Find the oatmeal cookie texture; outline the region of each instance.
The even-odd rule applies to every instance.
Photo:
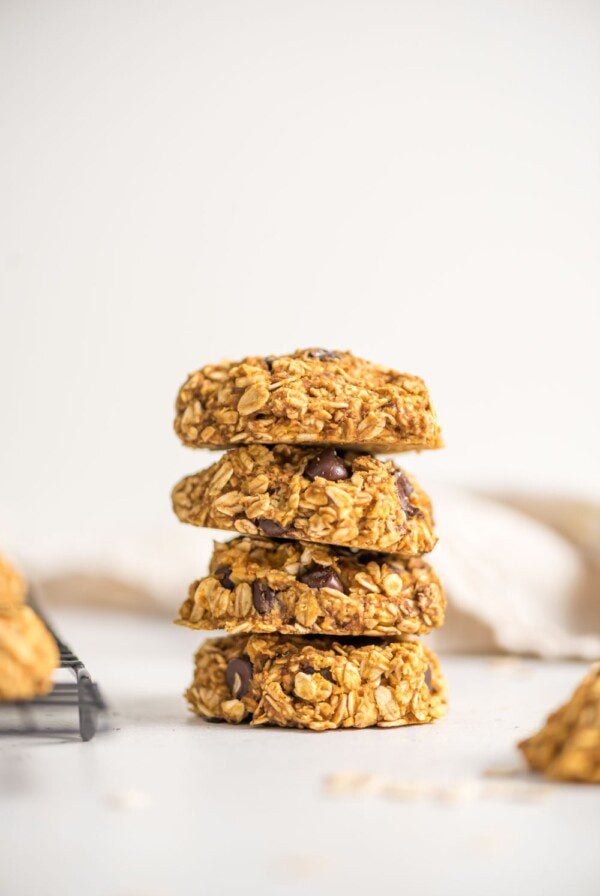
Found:
[[[348,549],[297,541],[275,541],[264,538],[241,537],[226,543],[215,543],[208,576],[192,583],[188,597],[181,607],[178,623],[196,629],[224,629],[231,632],[386,636],[402,634],[423,634],[444,623],[445,597],[439,580],[429,565],[421,558],[403,559],[395,555],[354,552]]]
[[[0,612],[0,701],[28,700],[51,691],[51,677],[54,670],[59,664],[59,656],[56,642],[36,613],[30,607],[23,605],[14,610]]]
[[[206,366],[190,375],[180,390],[176,402],[175,430],[184,443],[192,447],[225,448],[240,444],[287,444],[291,443],[328,444],[385,452],[438,448],[442,446],[440,430],[425,384],[420,378],[379,366],[353,356],[350,352],[305,349],[277,357],[249,357],[237,362],[228,361]]]
[[[531,768],[542,772],[551,779],[595,783],[600,783],[600,663],[596,663],[566,704],[550,715],[546,723],[538,733],[520,743],[520,748]]]
[[[418,642],[384,639],[365,642],[361,639],[301,638],[276,635],[232,635],[206,641],[196,653],[194,679],[186,695],[191,710],[204,718],[239,723],[248,720],[253,726],[266,725],[324,730],[338,728],[393,727],[430,722],[442,716],[446,708],[445,687],[436,656]]]
[[[380,460],[369,454],[281,445],[273,446],[254,445],[232,449],[208,469],[185,478],[177,484],[172,493],[173,508],[180,520],[195,525],[235,531],[241,534],[304,540],[399,554],[404,557],[417,556],[432,550],[435,543],[431,505],[428,497],[411,478],[389,461]]]
[[[25,580],[15,567],[4,557],[0,554],[0,612],[7,609],[13,609],[19,606],[24,602],[26,591],[26,587]]]

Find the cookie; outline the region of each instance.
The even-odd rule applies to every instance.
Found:
[[[297,541],[277,541],[261,538],[241,537],[226,543],[215,543],[208,576],[191,584],[188,597],[181,607],[178,623],[194,629],[224,629],[230,632],[301,634],[390,636],[402,634],[424,634],[444,623],[445,596],[437,576],[422,558],[402,559],[395,555],[354,552],[348,549]]]
[[[26,591],[26,584],[24,579],[21,575],[6,558],[0,555],[0,612],[9,609],[13,609],[19,606],[24,602]]]
[[[237,362],[228,361],[204,367],[190,375],[179,391],[176,403],[175,429],[184,444],[192,447],[227,448],[239,444],[291,444],[336,445],[389,453],[442,447],[441,433],[425,384],[420,378],[383,367],[353,356],[350,352],[305,349],[277,357],[249,357]]]
[[[248,721],[253,725],[272,725],[321,731],[335,728],[394,727],[429,722],[442,716],[446,708],[445,686],[436,656],[418,642],[389,639],[378,640],[321,638],[310,636],[301,638],[278,635],[231,635],[206,641],[196,653],[194,680],[185,695],[192,711],[207,719],[237,723]]]
[[[596,663],[567,703],[550,715],[546,723],[539,732],[518,745],[531,768],[542,772],[550,779],[594,783],[600,783],[600,663]]]
[[[48,693],[52,686],[52,674],[59,664],[59,653],[55,640],[42,621],[30,607],[23,605],[14,610],[0,613],[0,701],[11,701],[30,700],[36,696]]]
[[[173,508],[180,520],[194,525],[235,531],[241,534],[303,540],[398,554],[404,557],[417,556],[432,550],[435,543],[431,505],[428,497],[411,478],[389,461],[380,460],[371,455],[317,448],[254,445],[232,449],[208,469],[185,478],[177,484],[172,494]]]

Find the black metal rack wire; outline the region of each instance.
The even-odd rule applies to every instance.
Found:
[[[30,597],[29,602],[42,619],[57,643],[60,656],[60,669],[66,671],[68,677],[66,681],[56,681],[49,694],[28,701],[0,703],[0,734],[62,736],[72,736],[78,734],[82,741],[90,741],[98,730],[107,707],[99,688],[82,662],[70,647],[60,638],[35,600]]]

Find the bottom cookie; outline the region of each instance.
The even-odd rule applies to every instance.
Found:
[[[12,701],[29,700],[39,695],[48,693],[52,686],[52,674],[59,664],[59,655],[56,642],[42,621],[30,607],[25,605],[11,611],[0,612],[0,701]]]
[[[194,680],[185,695],[192,711],[206,719],[236,723],[248,721],[253,725],[271,725],[322,730],[338,728],[393,727],[430,722],[444,715],[446,708],[446,687],[436,656],[419,642],[396,639],[301,637],[244,634],[206,640],[196,653]]]

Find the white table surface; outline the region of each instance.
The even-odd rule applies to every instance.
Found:
[[[548,784],[528,775],[493,779],[484,775],[486,769],[519,765],[513,743],[533,730],[548,710],[564,700],[585,671],[581,664],[448,656],[443,664],[451,687],[451,709],[446,719],[434,725],[402,729],[311,733],[208,724],[189,717],[180,695],[191,675],[191,654],[201,637],[160,620],[62,610],[53,619],[99,681],[111,706],[109,729],[87,745],[70,739],[0,737],[0,893],[4,896],[186,896],[190,894],[331,894],[385,892],[474,896],[517,893],[586,896],[600,891],[600,787]],[[325,791],[326,778],[347,772],[379,775],[367,792],[333,796]],[[409,782],[422,784],[423,796],[383,795],[382,784],[394,789]]]

